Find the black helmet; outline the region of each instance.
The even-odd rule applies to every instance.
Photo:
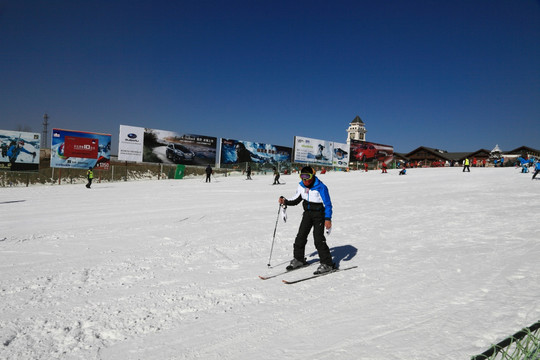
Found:
[[[300,173],[307,174],[315,174],[315,172],[313,168],[309,166],[306,166],[302,168]]]

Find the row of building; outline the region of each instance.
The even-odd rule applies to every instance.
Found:
[[[493,150],[481,149],[471,152],[450,152],[432,147],[421,146],[408,153],[393,153],[395,162],[410,163],[419,163],[423,166],[440,166],[456,164],[462,164],[467,157],[471,162],[474,158],[479,164],[486,163],[492,163],[505,157],[505,165],[513,165],[519,157],[527,159],[533,157],[537,159],[540,158],[540,150],[525,146],[521,146],[515,149],[506,152],[501,151],[497,145]],[[367,131],[364,123],[359,116],[356,116],[350,124],[347,130],[347,144],[352,140],[366,141],[366,135]]]
[[[448,164],[462,164],[467,157],[472,162],[474,158],[479,163],[492,163],[496,160],[505,159],[504,163],[508,166],[514,165],[519,157],[527,159],[532,157],[536,158],[540,158],[540,150],[535,149],[525,146],[519,147],[510,151],[503,152],[499,150],[497,145],[493,150],[482,149],[472,152],[448,152],[443,150],[421,146],[408,153],[394,153],[394,158],[396,161],[409,162],[420,162],[425,166],[432,166]]]

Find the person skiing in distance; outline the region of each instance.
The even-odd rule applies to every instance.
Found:
[[[537,160],[535,167],[535,172],[533,176],[532,175],[532,179],[535,179],[536,177],[540,172],[540,160]]]
[[[470,162],[468,158],[465,158],[463,163],[464,164],[463,171],[463,172],[468,171],[466,172],[470,172]]]
[[[301,169],[300,176],[301,180],[294,196],[290,201],[282,196],[277,200],[280,204],[288,206],[294,206],[299,204],[303,199],[303,205],[304,211],[297,235],[293,247],[293,258],[286,270],[292,270],[306,265],[305,254],[305,247],[307,243],[307,238],[312,228],[315,246],[318,252],[320,260],[320,265],[314,274],[316,275],[331,271],[335,268],[330,251],[324,234],[325,228],[328,234],[332,226],[332,204],[328,189],[315,175],[313,168],[306,166]]]
[[[89,167],[89,170],[87,172],[87,176],[88,182],[86,186],[88,188],[92,187],[91,186],[94,175],[93,174],[92,167]]]
[[[280,184],[279,180],[280,176],[280,174],[276,167],[273,167],[274,178],[274,182],[273,185]]]
[[[387,165],[383,160],[382,165],[382,173],[387,173]]]
[[[248,163],[247,167],[246,172],[247,177],[246,180],[252,180],[251,175],[252,170],[250,165]]]
[[[211,182],[211,176],[213,172],[213,171],[210,165],[207,165],[206,170],[205,168],[206,177],[206,181],[204,182]]]

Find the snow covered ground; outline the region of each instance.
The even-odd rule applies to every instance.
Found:
[[[468,359],[493,344],[540,319],[540,203],[540,182],[514,168],[472,168],[470,173],[462,173],[461,168],[409,169],[407,176],[398,176],[397,170],[324,174],[319,177],[328,185],[334,206],[333,232],[328,239],[335,260],[342,267],[357,265],[356,269],[332,274],[293,285],[282,284],[281,279],[296,279],[312,273],[316,265],[264,281],[257,276],[281,272],[291,258],[292,246],[302,211],[300,206],[288,208],[288,223],[278,222],[271,267],[267,267],[278,208],[277,197],[293,195],[298,176],[281,176],[286,185],[271,186],[272,176],[254,176],[252,182],[240,177],[219,177],[209,184],[197,179],[127,182],[94,184],[90,191],[80,184],[7,188],[0,188],[0,359],[293,359]],[[313,262],[317,257],[311,237],[306,250]]]

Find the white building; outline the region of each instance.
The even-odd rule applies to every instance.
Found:
[[[347,140],[347,144],[350,144],[350,139],[355,140],[366,141],[365,135],[367,132],[366,128],[365,130],[365,125],[364,123],[359,116],[356,116],[350,124],[348,129],[347,130],[348,135]]]

